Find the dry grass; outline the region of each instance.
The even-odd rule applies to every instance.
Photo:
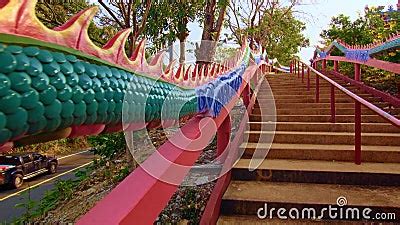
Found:
[[[90,146],[85,136],[80,138],[68,139],[64,139],[37,144],[31,145],[15,148],[10,152],[12,153],[23,152],[37,152],[42,154],[59,156],[67,155],[73,153],[84,150],[84,149],[88,149]]]

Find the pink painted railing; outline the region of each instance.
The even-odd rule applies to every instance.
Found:
[[[301,76],[304,82],[304,69],[307,68],[307,90],[310,91],[310,76],[312,71],[315,75],[315,100],[318,104],[319,100],[320,88],[320,79],[324,80],[331,84],[330,96],[331,110],[331,122],[336,123],[335,91],[337,89],[345,94],[354,100],[355,104],[354,118],[355,122],[355,155],[354,162],[359,165],[361,164],[361,146],[362,122],[361,107],[362,105],[366,107],[395,126],[400,128],[400,120],[394,116],[393,116],[371,103],[365,100],[356,94],[350,91],[325,75],[320,72],[316,70],[318,61],[322,61],[322,70],[325,71],[327,67],[326,68],[327,59],[320,60],[314,61],[314,68],[298,60],[293,60],[290,67],[292,72],[296,74],[299,78]],[[355,69],[355,77],[356,81],[360,82],[360,64],[356,62]],[[394,66],[396,65],[391,64],[391,70],[387,71],[395,70],[396,72],[400,65]],[[338,71],[338,65],[337,60],[334,64],[334,68]]]
[[[86,225],[87,224],[105,225],[112,224],[153,224],[160,213],[168,203],[170,199],[179,187],[178,183],[181,184],[185,177],[200,155],[203,150],[190,150],[197,149],[204,143],[209,143],[212,139],[214,134],[217,133],[217,154],[221,154],[228,149],[230,154],[234,149],[227,148],[230,144],[230,124],[229,113],[242,96],[246,108],[253,107],[255,100],[254,101],[254,91],[251,99],[250,81],[257,82],[260,80],[256,71],[260,68],[263,70],[269,69],[265,63],[258,65],[250,65],[243,75],[243,82],[237,94],[221,112],[218,117],[214,118],[197,115],[181,128],[181,131],[176,134],[168,141],[164,144],[139,167],[126,178],[92,209],[78,221],[78,224]],[[210,213],[210,208],[218,208],[224,189],[217,185],[209,202],[206,209],[205,218],[209,216],[209,221],[216,221],[218,215],[214,213]],[[154,169],[160,176],[164,176],[173,174],[175,184],[167,183],[149,174],[143,167]],[[229,181],[229,172],[216,181]],[[177,169],[174,164],[187,166],[187,169]],[[160,164],[160,156],[168,160]],[[211,224],[203,219],[201,224]]]
[[[231,178],[231,172],[229,171],[218,179],[216,184],[209,199],[201,219],[200,224],[205,225],[216,224],[218,220],[220,212],[220,208],[223,196],[230,182]],[[245,116],[240,123],[239,127],[233,140],[228,146],[229,152],[224,162],[222,171],[227,171],[223,168],[231,168],[234,164],[236,159],[239,152],[240,145],[242,144],[245,130],[246,130],[249,117]],[[256,87],[252,94],[247,107],[247,114],[250,115],[254,108],[258,93],[261,85],[264,80],[264,76],[259,77],[258,75],[254,76],[253,83]],[[271,67],[266,65],[262,65],[260,72],[263,73],[267,71],[271,71],[273,69]],[[253,67],[251,73],[255,73],[257,68]]]

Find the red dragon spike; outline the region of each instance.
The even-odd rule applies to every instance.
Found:
[[[184,77],[184,81],[187,81],[189,78],[189,74],[193,73],[192,72],[192,65],[189,65],[189,66],[186,71]]]
[[[195,79],[198,75],[199,70],[199,66],[200,65],[196,64],[192,73],[192,77],[191,77],[194,82]]]
[[[110,40],[103,46],[104,51],[105,50],[112,50],[112,52],[109,52],[113,55],[108,55],[109,59],[108,57],[103,55],[102,58],[108,59],[108,61],[112,61],[116,62],[120,65],[123,61],[123,58],[127,56],[125,51],[124,44],[128,38],[131,31],[131,29],[126,29],[119,32]]]
[[[177,60],[173,60],[166,68],[166,69],[163,75],[165,80],[172,80],[171,77],[172,77],[174,73],[173,69],[177,62],[175,61]]]
[[[181,63],[174,77],[175,80],[181,80],[184,69],[184,65],[182,64]]]

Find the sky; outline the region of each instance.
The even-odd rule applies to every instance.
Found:
[[[298,15],[299,19],[306,23],[306,29],[304,32],[305,37],[310,38],[310,47],[301,49],[299,55],[303,61],[307,61],[312,58],[316,45],[320,45],[321,38],[319,36],[323,29],[327,29],[332,17],[341,14],[350,16],[353,20],[356,19],[359,14],[363,14],[365,6],[386,6],[393,5],[396,9],[397,0],[298,0],[300,4],[296,9],[304,13]],[[190,31],[188,40],[195,42],[201,40],[202,29],[199,23],[190,23],[188,27]],[[226,28],[223,32],[229,32]],[[93,0],[88,0],[91,2],[96,2]],[[177,42],[174,46],[179,46]]]
[[[312,56],[315,49],[315,45],[318,45],[321,40],[319,35],[324,29],[328,28],[331,18],[342,13],[342,14],[350,16],[353,20],[356,19],[359,14],[363,14],[365,6],[368,5],[369,7],[376,6],[387,6],[392,5],[396,8],[397,0],[303,0],[303,2],[309,1],[309,4],[298,7],[300,10],[312,15],[312,20],[308,19],[304,22],[306,22],[307,29],[305,32],[305,36],[310,39],[311,47],[302,49],[299,55],[303,60],[309,60]]]
[[[363,13],[366,5],[370,6],[387,6],[392,5],[396,7],[397,0],[299,0],[303,5],[297,6],[297,10],[304,12],[306,15],[298,15],[299,19],[306,23],[307,28],[304,33],[305,37],[310,39],[310,47],[301,49],[299,55],[305,62],[312,58],[316,45],[320,44],[321,39],[319,35],[322,31],[328,27],[332,17],[341,14],[341,13],[350,16],[354,20],[358,15]],[[201,28],[198,23],[193,23],[188,26],[190,31],[189,40],[199,40],[201,37]]]

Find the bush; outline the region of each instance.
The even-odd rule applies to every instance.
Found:
[[[126,148],[126,144],[125,137],[123,132],[119,132],[121,133],[107,134],[89,137],[88,140],[91,146],[95,148],[94,153],[103,157],[110,159],[114,156],[116,155],[124,152]]]

